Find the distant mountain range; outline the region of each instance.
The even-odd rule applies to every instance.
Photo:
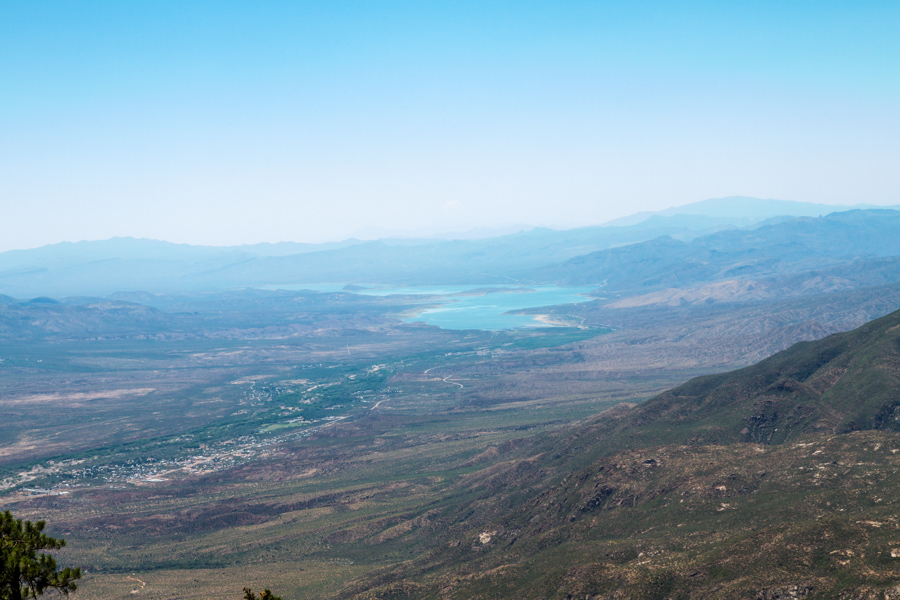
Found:
[[[745,226],[764,221],[775,216],[808,217],[824,216],[836,212],[883,208],[898,209],[900,206],[879,206],[866,204],[844,205],[834,205],[737,196],[711,199],[658,211],[644,211],[605,223],[605,225],[627,226],[646,222],[655,218],[676,216],[693,217],[703,217],[729,223],[736,226]]]
[[[372,242],[354,240],[322,245],[286,243],[228,247],[208,247],[129,238],[60,244],[0,253],[0,293],[19,298],[80,295],[103,296],[122,291],[160,293],[218,291],[258,286],[315,283],[448,284],[524,283],[605,284],[609,290],[647,290],[753,276],[769,276],[802,270],[836,268],[850,261],[900,255],[897,212],[889,210],[854,210],[821,217],[800,216],[845,207],[741,198],[726,198],[706,201],[613,224],[562,231],[539,228],[499,237],[466,240],[388,239]]]
[[[658,289],[665,287],[681,287],[731,279],[764,277],[811,270],[828,271],[849,263],[900,256],[900,211],[878,209],[840,212],[817,218],[802,217],[748,229],[729,230],[699,237],[687,242],[664,236],[648,241],[586,254],[532,273],[537,279],[572,285],[603,283],[610,290]]]

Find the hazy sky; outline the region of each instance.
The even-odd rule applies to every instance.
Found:
[[[741,195],[833,203],[900,204],[900,1],[720,2],[502,2],[180,1],[124,2],[8,0],[0,3],[0,250],[122,235],[207,244],[338,239],[368,226],[390,229],[459,229],[516,224],[575,226],[713,197]]]

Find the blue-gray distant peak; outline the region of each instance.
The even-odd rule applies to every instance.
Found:
[[[747,226],[770,218],[783,216],[798,217],[816,217],[856,209],[891,208],[896,207],[879,207],[867,204],[845,205],[835,205],[738,196],[714,198],[653,212],[645,211],[608,222],[604,225],[625,226],[636,225],[654,217],[671,217],[681,215],[703,217],[709,219],[727,220],[732,224],[738,226]]]

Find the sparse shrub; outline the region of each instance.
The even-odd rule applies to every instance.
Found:
[[[243,588],[244,594],[244,600],[282,600],[282,598],[273,594],[270,589],[266,588],[258,595],[253,592],[249,587]]]
[[[678,579],[674,573],[667,571],[661,571],[650,575],[643,581],[639,588],[637,597],[643,600],[664,600],[670,597],[676,590]]]

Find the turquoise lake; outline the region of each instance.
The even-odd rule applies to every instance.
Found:
[[[373,287],[349,292],[343,289],[345,284],[297,284],[295,285],[267,286],[267,289],[306,290],[322,292],[342,292],[378,296],[401,295],[423,295],[423,304],[434,304],[406,321],[421,322],[447,329],[458,330],[468,329],[499,330],[527,327],[547,327],[531,315],[507,314],[515,310],[589,302],[593,299],[587,296],[595,287],[524,286],[510,285],[464,285],[396,287]],[[490,289],[485,293],[477,290]]]

